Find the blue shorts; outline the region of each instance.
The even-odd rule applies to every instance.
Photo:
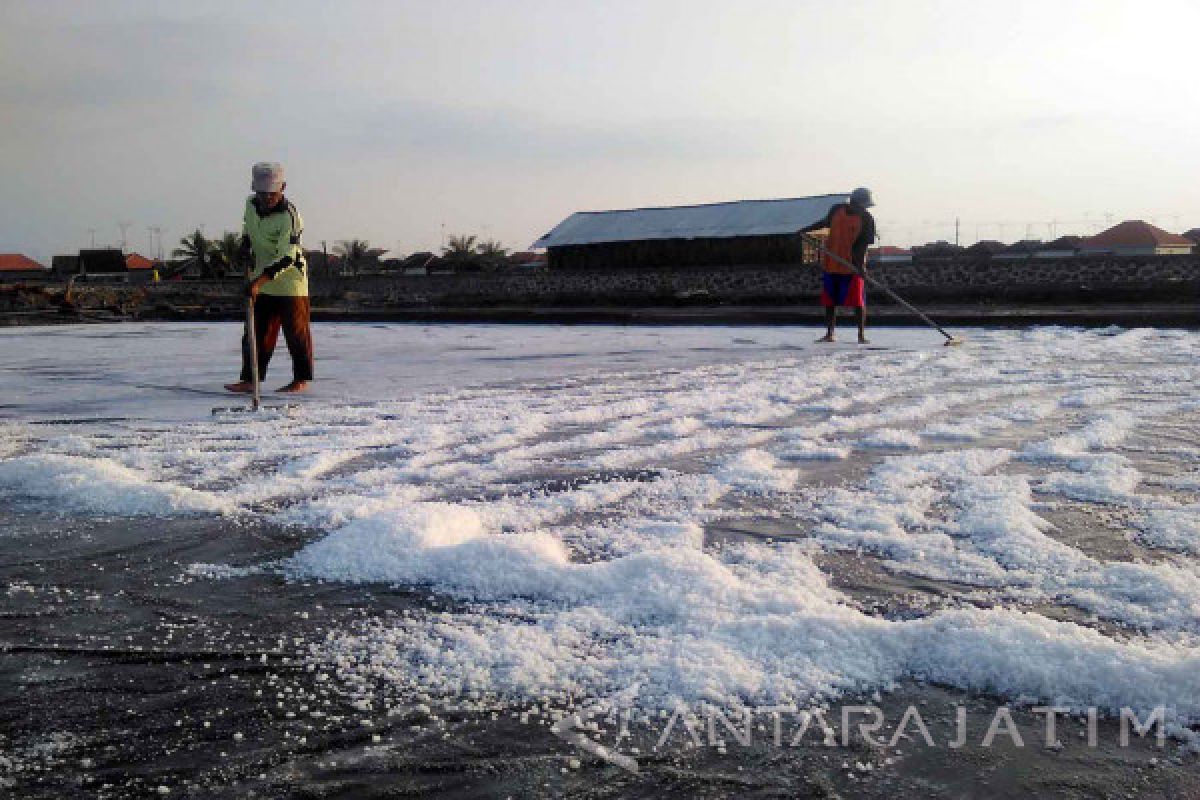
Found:
[[[864,281],[860,276],[851,274],[842,274],[825,272],[822,276],[822,292],[820,302],[824,307],[865,307]]]

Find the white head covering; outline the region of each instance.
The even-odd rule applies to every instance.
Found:
[[[252,190],[256,192],[276,192],[282,189],[285,179],[283,166],[276,162],[260,162],[253,165],[252,170]]]

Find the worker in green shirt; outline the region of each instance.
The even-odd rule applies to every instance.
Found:
[[[293,363],[293,381],[277,391],[288,393],[304,392],[313,378],[313,347],[310,324],[310,305],[307,268],[301,242],[303,224],[299,214],[284,194],[286,187],[283,166],[277,163],[256,163],[252,169],[252,186],[254,194],[247,199],[243,222],[242,257],[245,262],[254,259],[246,292],[253,303],[259,374],[260,382],[264,377],[281,328]],[[243,364],[239,382],[225,385],[230,392],[248,393],[253,390],[249,342],[243,335]]]

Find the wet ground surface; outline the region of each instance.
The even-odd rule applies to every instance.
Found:
[[[724,732],[724,747],[712,746],[701,723],[699,748],[678,724],[658,753],[652,747],[666,728],[632,727],[632,737],[618,744],[613,720],[602,721],[600,739],[627,753],[640,744],[636,776],[554,736],[547,717],[521,720],[529,707],[497,706],[493,712],[438,710],[402,702],[364,712],[325,673],[306,665],[307,646],[330,627],[346,627],[357,619],[448,607],[445,598],[402,588],[295,582],[260,573],[213,582],[186,574],[192,563],[261,564],[293,552],[308,536],[305,532],[201,519],[175,519],[131,524],[128,520],[82,519],[42,513],[5,514],[0,520],[5,536],[0,586],[7,587],[0,622],[0,753],[0,779],[13,797],[155,797],[162,787],[184,797],[675,797],[1188,798],[1200,794],[1200,768],[1171,741],[1159,749],[1152,737],[1122,749],[1115,720],[1101,720],[1097,747],[1086,746],[1082,721],[1059,719],[1060,750],[1045,747],[1044,716],[1019,710],[1013,714],[1025,747],[1002,735],[988,748],[980,746],[1001,700],[912,683],[882,697],[848,698],[833,706],[827,721],[841,735],[840,707],[858,702],[878,705],[886,715],[885,741],[911,705],[918,709],[935,744],[931,748],[912,727],[896,747],[875,748],[853,735],[848,746],[827,747],[816,725],[796,743],[800,722],[785,713],[777,745],[771,714],[758,715],[749,747]],[[828,556],[821,565],[866,609],[897,616],[955,601],[942,583],[896,577],[866,557]],[[743,520],[712,535],[788,536],[797,531],[786,521]],[[967,745],[955,750],[957,707],[967,707]]]
[[[696,740],[669,714],[636,720],[622,738],[620,721],[551,693],[521,699],[425,694],[357,681],[357,653],[313,655],[329,634],[453,612],[466,619],[515,621],[571,603],[547,589],[544,605],[463,600],[461,584],[321,581],[286,575],[275,567],[342,524],[285,525],[289,512],[320,521],[330,508],[352,519],[365,506],[436,500],[500,515],[499,534],[522,529],[524,516],[570,540],[575,563],[605,562],[646,543],[600,536],[649,517],[701,524],[701,550],[716,560],[744,545],[799,547],[848,606],[869,618],[899,625],[955,609],[1019,609],[1102,633],[1114,642],[1192,641],[1197,621],[1163,613],[1144,629],[1121,621],[1144,601],[1113,590],[1107,615],[1081,604],[1052,560],[1011,572],[1015,580],[1052,579],[1037,590],[937,574],[889,549],[944,526],[961,554],[992,553],[987,526],[958,525],[950,470],[905,490],[936,489],[936,501],[879,547],[838,537],[877,530],[879,515],[909,499],[879,489],[880,468],[906,455],[1033,447],[1131,408],[1139,415],[1126,440],[1074,449],[1057,462],[1011,459],[993,470],[1039,488],[1027,503],[1047,524],[1034,556],[1061,544],[1105,567],[1128,564],[1178,567],[1179,582],[1195,578],[1195,560],[1178,546],[1151,546],[1135,535],[1146,509],[1161,499],[1176,513],[1194,513],[1199,415],[1192,405],[1144,421],[1140,415],[1186,401],[1190,362],[1168,346],[1134,344],[1113,364],[1104,341],[1079,365],[1052,351],[1033,368],[1000,336],[942,368],[921,332],[904,332],[865,359],[851,346],[828,350],[827,388],[804,395],[822,366],[791,340],[811,336],[772,329],[728,332],[597,329],[591,335],[542,330],[535,341],[487,326],[448,330],[434,326],[330,327],[322,383],[295,420],[265,420],[246,427],[207,414],[237,341],[224,326],[172,326],[43,331],[32,345],[0,363],[3,373],[30,376],[28,391],[2,399],[0,457],[35,453],[34,473],[14,473],[0,512],[0,788],[15,797],[444,797],[1200,798],[1200,757],[1176,739],[1135,738],[1122,747],[1118,720],[1099,718],[1091,745],[1085,720],[1059,718],[1059,746],[1049,747],[1036,698],[979,693],[911,678],[839,697],[827,713],[840,737],[846,707],[872,704],[885,712],[884,741],[912,707],[928,729],[931,745],[912,726],[885,747],[857,737],[832,747],[797,714],[782,711],[778,743],[771,712],[757,714],[744,742],[722,721],[696,720]],[[1113,456],[1117,449],[1141,482],[1098,501],[1044,490],[1041,481]],[[550,729],[576,711],[592,739],[637,762],[635,774]],[[779,457],[746,484],[729,459],[752,447]],[[201,341],[186,384],[155,352]],[[720,498],[688,504],[689,478],[722,479]],[[1050,409],[1044,417],[994,419],[1012,409],[1012,397]],[[982,744],[999,710],[1010,707],[1014,731]],[[379,382],[353,382],[350,355],[371,360]],[[827,432],[811,444],[843,451],[817,459],[796,440],[816,428]],[[957,393],[948,407],[904,418],[904,408]],[[61,348],[91,348],[88,363],[62,364]],[[1081,471],[1090,492],[1105,490],[1108,473]],[[631,487],[591,506],[588,491],[608,486]],[[979,395],[1027,371],[1029,386],[1006,384],[1007,394]],[[958,708],[967,711],[965,743],[956,747]],[[845,517],[874,497],[874,516]],[[825,493],[856,492],[847,508]],[[556,415],[582,409],[584,416],[559,425]],[[181,503],[223,502],[220,513]],[[150,505],[121,513],[128,496]],[[1097,656],[1081,651],[1061,672]],[[972,424],[965,434],[931,426]],[[769,489],[785,472],[794,485]]]

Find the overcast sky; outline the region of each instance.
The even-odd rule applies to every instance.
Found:
[[[148,226],[163,226],[168,245],[201,224],[209,235],[238,228],[252,161],[282,160],[289,173],[289,194],[306,220],[306,246],[354,236],[401,253],[437,248],[443,233],[470,232],[522,249],[572,211],[822,194],[870,185],[885,243],[953,237],[953,218],[961,216],[963,240],[1025,237],[1069,232],[1094,229],[1106,219],[1143,216],[1175,232],[1200,225],[1200,104],[1196,92],[1200,6],[1195,0],[780,0],[696,0],[327,2],[71,2],[2,0],[0,18],[0,252],[24,252],[40,259],[88,245],[119,241],[118,221],[128,221],[131,250],[148,251]]]

